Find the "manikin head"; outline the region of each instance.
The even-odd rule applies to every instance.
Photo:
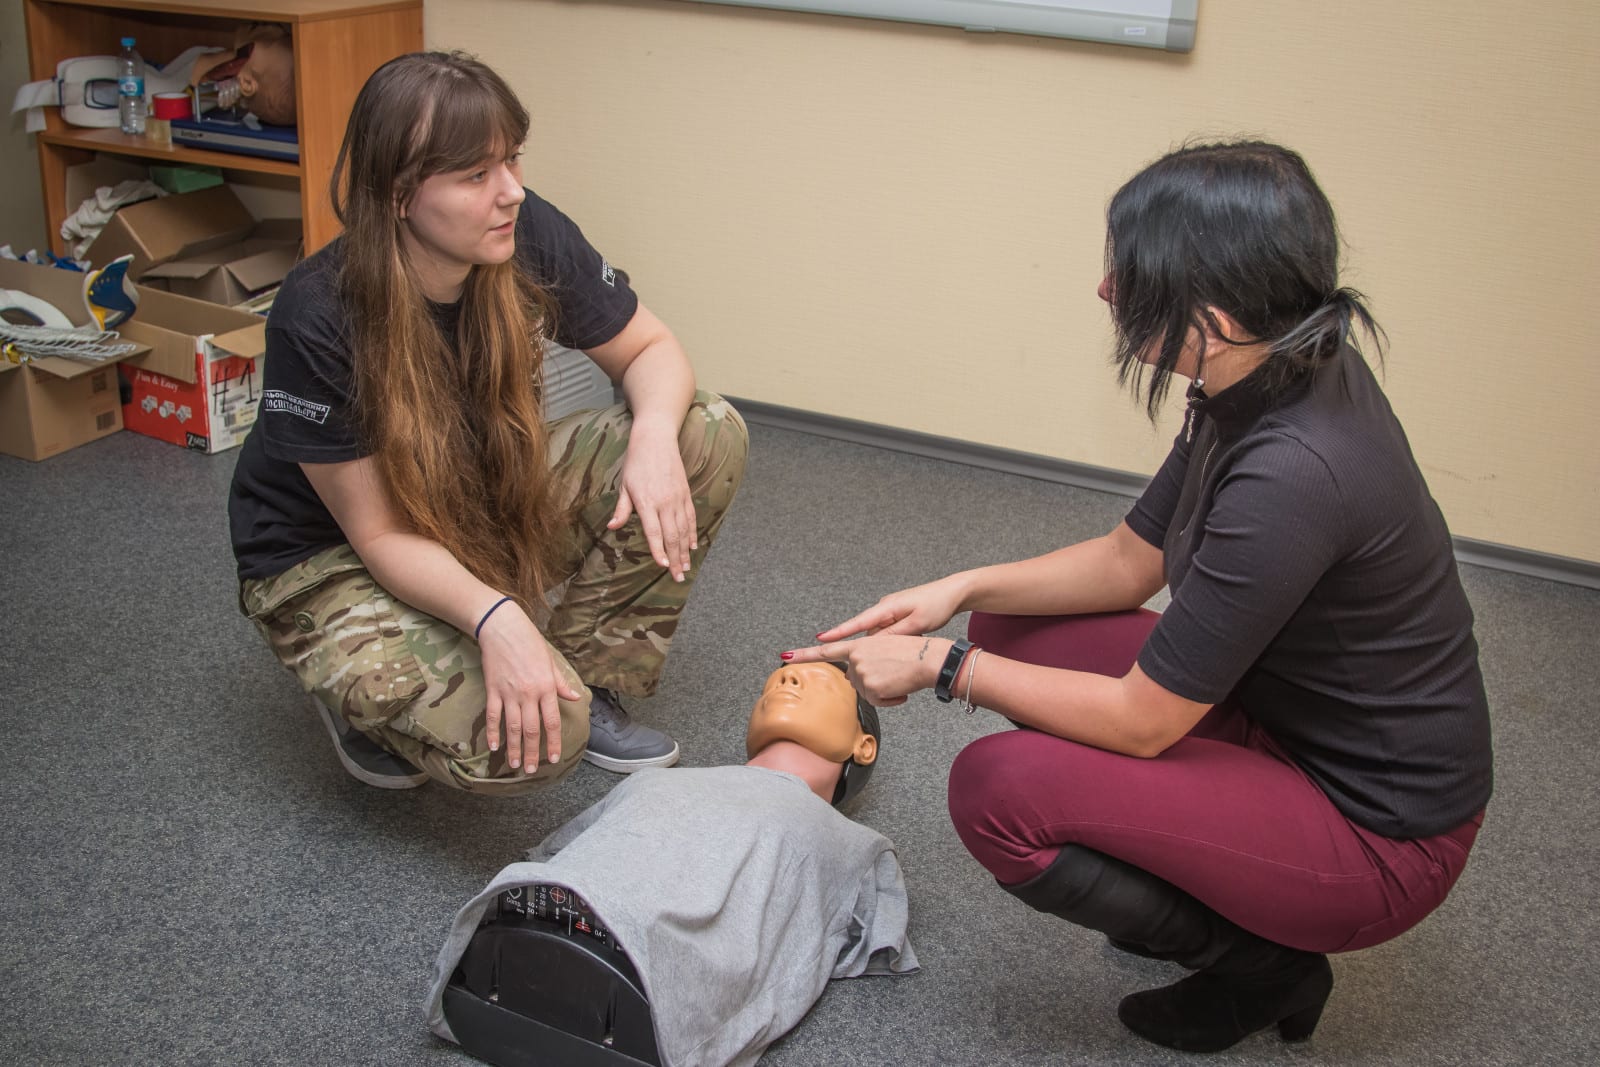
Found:
[[[751,713],[747,734],[747,755],[753,757],[778,740],[793,742],[828,761],[841,764],[841,774],[831,802],[839,808],[862,790],[877,758],[880,728],[875,708],[860,699],[841,668],[831,662],[786,664],[770,674]]]
[[[221,82],[227,79],[237,79],[241,98],[246,108],[267,124],[296,125],[295,75],[292,37],[286,28],[277,24],[263,23],[242,28],[236,39],[236,50],[232,56],[203,56],[197,64],[191,79],[193,85],[206,81]]]

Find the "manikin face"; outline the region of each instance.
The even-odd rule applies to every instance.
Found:
[[[843,672],[827,662],[783,665],[770,675],[751,713],[747,736],[747,754],[752,757],[771,743],[781,740],[793,741],[832,762],[852,761],[861,765],[871,764],[876,758],[877,740],[862,730],[856,711],[856,693]]]
[[[505,158],[493,158],[469,169],[435,174],[424,180],[406,205],[399,207],[404,247],[429,299],[446,304],[458,298],[467,275],[474,265],[498,264],[510,259],[515,250],[515,228],[519,207],[525,198],[519,150]]]
[[[241,93],[251,110],[265,123],[281,125],[294,125],[296,121],[294,94],[294,54],[287,40],[274,40],[257,41],[238,73]]]
[[[257,27],[232,55],[205,55],[198,59],[191,75],[191,85],[198,85],[206,81],[221,83],[236,78],[243,105],[265,123],[280,125],[295,125],[296,119],[294,54],[290,36],[272,27]]]

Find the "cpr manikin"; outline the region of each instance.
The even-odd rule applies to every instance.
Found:
[[[831,978],[903,973],[918,966],[906,936],[907,910],[904,880],[890,841],[839,812],[859,795],[877,761],[878,717],[831,663],[782,666],[769,677],[749,717],[745,766],[646,770],[635,774],[532,851],[528,862],[509,865],[458,914],[434,970],[428,1017],[435,1032],[499,1067],[531,1065],[705,1067],[754,1063],[768,1044],[801,1020]]]

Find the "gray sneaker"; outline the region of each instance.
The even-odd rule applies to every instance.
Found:
[[[606,770],[619,773],[630,773],[650,767],[667,767],[676,763],[680,755],[679,745],[666,733],[636,723],[620,705],[616,694],[604,688],[591,687],[592,693],[589,744],[582,758]]]
[[[364,783],[378,788],[399,790],[419,787],[428,781],[428,776],[408,762],[390,753],[357,729],[352,727],[314,696],[308,698],[316,710],[334,743],[335,752],[340,762],[351,775]]]

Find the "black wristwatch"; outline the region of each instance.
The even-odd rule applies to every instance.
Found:
[[[947,703],[953,700],[951,689],[967,654],[973,646],[969,640],[957,639],[948,652],[937,678],[933,693],[939,701]]]

